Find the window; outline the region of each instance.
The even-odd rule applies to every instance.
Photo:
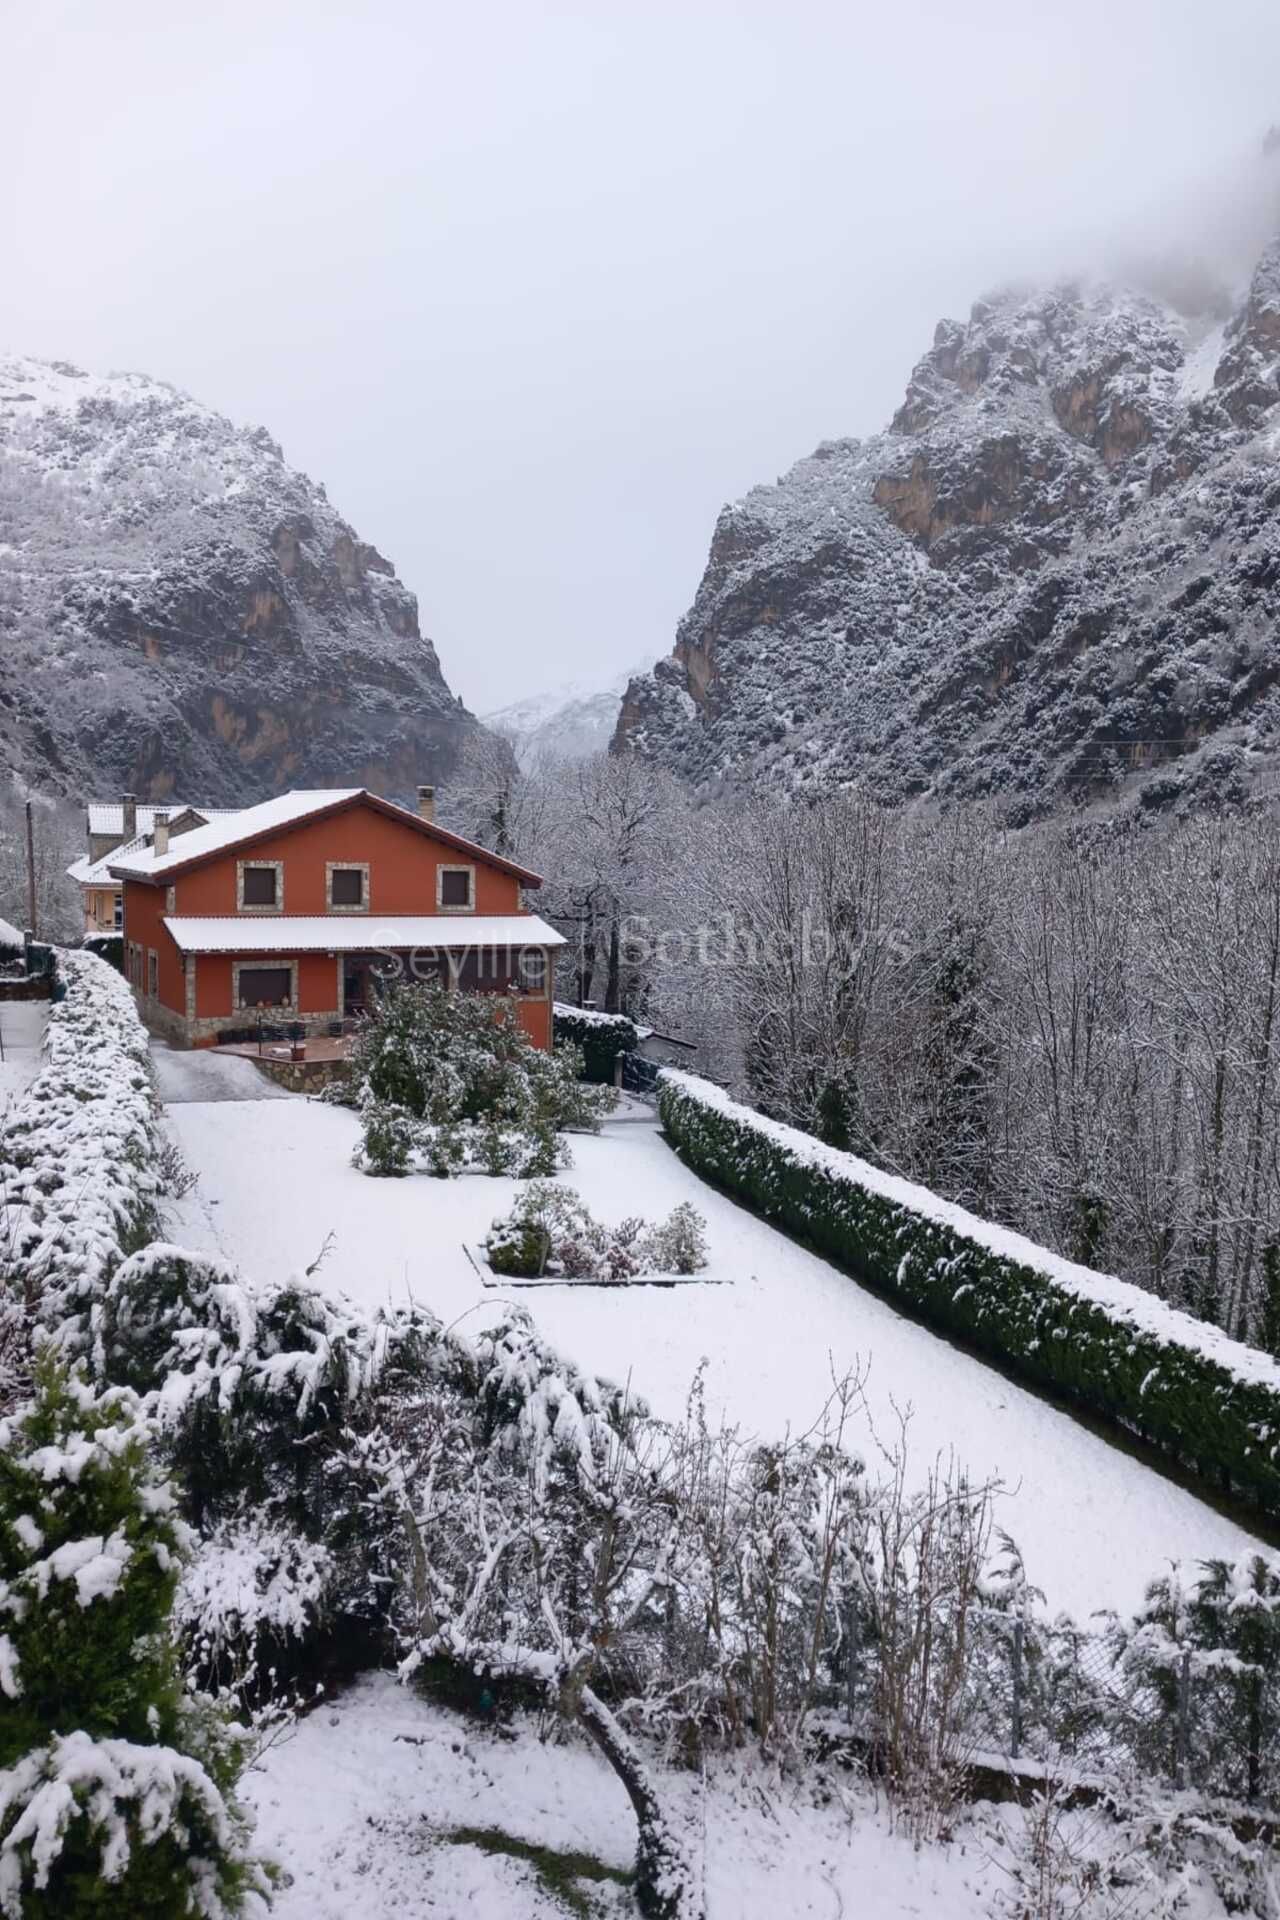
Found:
[[[290,1006],[292,997],[292,969],[288,966],[264,967],[241,966],[238,973],[238,1005],[242,1009],[264,1006],[273,1007]]]
[[[364,906],[365,886],[365,873],[362,867],[333,867],[330,872],[330,906],[335,907],[360,907]]]
[[[545,989],[546,981],[546,956],[543,950],[530,948],[521,950],[519,958],[519,983],[526,992],[541,994]]]
[[[158,953],[154,950],[148,950],[147,962],[148,968],[148,983],[147,990],[150,996],[154,997],[158,996]]]
[[[447,866],[438,869],[438,905],[444,910],[466,910],[471,908],[473,895],[473,869],[468,866]]]
[[[263,865],[255,866],[245,865],[242,870],[242,904],[247,907],[275,907],[277,903],[277,871],[274,865]]]
[[[114,896],[113,907],[113,924],[116,931],[123,930],[123,898],[122,891],[117,891]]]

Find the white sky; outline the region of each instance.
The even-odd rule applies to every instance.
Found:
[[[1280,113],[1280,3],[1270,0],[915,0],[913,4],[706,0],[462,5],[221,0],[0,0],[6,106],[0,121],[0,345],[105,371],[130,367],[168,379],[243,422],[264,423],[416,592],[451,685],[480,712],[566,677],[598,680],[667,651],[700,575],[717,510],[828,438],[883,426],[935,324],[999,279],[1075,268],[1121,238],[1146,246],[1224,245],[1257,177],[1260,135]]]

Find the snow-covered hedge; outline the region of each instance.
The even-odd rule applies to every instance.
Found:
[[[155,1233],[159,1123],[145,1033],[125,979],[105,962],[90,954],[62,951],[57,959],[66,994],[52,1008],[44,1039],[44,1061],[35,1079],[0,1123],[0,1279],[39,1299],[40,1311],[49,1324],[67,1323],[66,1336],[74,1346],[87,1340],[91,1312],[116,1265]]]
[[[1133,1286],[1073,1264],[1013,1232],[992,1225],[920,1188],[740,1105],[709,1082],[669,1069],[660,1076],[659,1107],[667,1135],[694,1169],[920,1317],[983,1351],[1034,1386],[1044,1387],[1132,1431],[1199,1473],[1219,1491],[1231,1491],[1273,1516],[1280,1516],[1280,1364]]]
[[[634,1023],[626,1016],[602,1013],[594,1009],[579,1009],[557,1002],[553,1006],[554,1038],[556,1045],[571,1044],[582,1050],[587,1080],[603,1083],[613,1082],[616,1060],[623,1054],[634,1050],[638,1043],[638,1032]]]

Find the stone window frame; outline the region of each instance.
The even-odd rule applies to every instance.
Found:
[[[436,909],[439,914],[474,914],[476,910],[476,867],[474,863],[441,863],[436,867]],[[469,898],[466,904],[446,904],[443,899],[443,876],[447,873],[466,873],[469,877]]]
[[[236,861],[236,877],[237,911],[247,915],[281,915],[284,909],[284,862],[280,860],[258,859],[249,858]],[[244,897],[244,877],[246,868],[273,868],[276,875],[276,898],[273,904],[246,904]]]
[[[157,950],[148,947],[146,957],[146,993],[148,998],[156,998],[159,994],[159,958]]]
[[[371,867],[368,861],[344,860],[325,862],[325,877],[326,909],[329,913],[347,915],[367,915],[370,910],[371,884]],[[333,876],[336,871],[359,871],[362,876],[362,901],[358,904],[340,904],[333,901]]]
[[[299,964],[297,958],[265,953],[248,959],[232,960],[232,992],[233,1014],[258,1012],[256,1003],[247,1006],[242,1003],[240,987],[242,971],[255,971],[267,968],[277,969],[288,968],[290,975],[290,995],[287,1003],[264,1009],[264,1014],[280,1016],[297,1015],[299,994]]]

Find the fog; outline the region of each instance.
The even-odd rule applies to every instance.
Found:
[[[645,5],[244,4],[2,3],[7,108],[0,129],[0,240],[6,277],[0,346],[106,370],[134,368],[172,381],[241,422],[264,424],[414,589],[452,686],[479,712],[567,677],[597,682],[666,651],[698,581],[718,508],[829,438],[884,426],[937,322],[997,283],[1103,266],[1200,258],[1219,277],[1239,274],[1266,228],[1261,136],[1280,113],[1280,9],[1273,0],[950,0],[900,6],[647,0]]]

